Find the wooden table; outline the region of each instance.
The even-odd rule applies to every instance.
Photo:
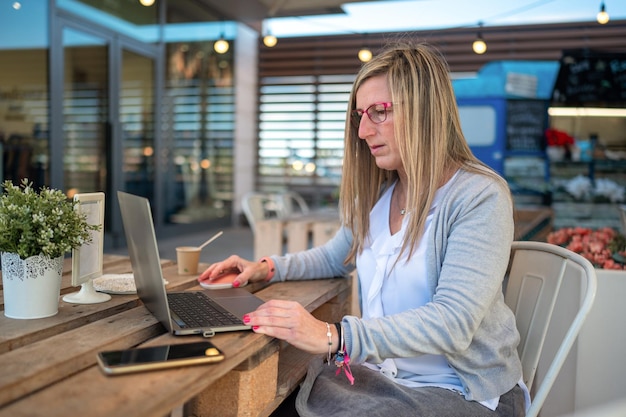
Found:
[[[201,336],[177,337],[166,334],[164,329],[145,308],[135,295],[113,295],[111,301],[90,305],[67,304],[61,300],[58,314],[50,318],[31,320],[16,320],[0,315],[0,416],[134,416],[163,416],[181,408],[185,414],[197,416],[268,416],[293,391],[304,375],[311,356],[275,339],[248,331],[219,334],[209,339],[225,353],[226,359],[221,363],[119,376],[105,376],[96,365],[97,351],[203,340]],[[245,286],[263,299],[288,299],[298,301],[317,317],[326,321],[336,321],[346,313],[350,304],[350,280],[340,278],[309,281]],[[178,275],[176,265],[171,261],[162,261],[164,276],[169,281],[168,291],[196,288],[195,276]],[[132,271],[128,257],[105,255],[104,273],[127,273]],[[77,291],[69,285],[69,262],[64,273],[62,293]]]

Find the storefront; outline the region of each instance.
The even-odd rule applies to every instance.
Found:
[[[602,227],[623,228],[617,205],[626,203],[626,54],[584,49],[563,51],[559,72],[555,84],[551,107],[549,111],[551,128],[570,136],[570,143],[561,147],[567,147],[566,157],[550,159],[551,181],[555,214],[555,227],[578,226],[596,228]]]
[[[0,63],[0,143],[2,147],[1,179],[16,181],[26,177],[37,186],[45,185],[61,189],[68,194],[103,191],[107,194],[105,225],[108,245],[118,246],[123,236],[115,192],[121,190],[148,197],[151,201],[157,230],[181,230],[214,224],[230,224],[234,189],[235,97],[234,64],[238,39],[250,38],[256,43],[256,34],[237,24],[218,20],[185,22],[170,9],[162,10],[156,5],[145,7],[138,2],[112,3],[82,0],[32,0],[12,8],[7,4],[0,14]],[[230,41],[230,47],[226,53],[217,53],[212,47],[220,36]]]
[[[564,51],[561,61],[494,61],[483,66],[474,78],[457,80],[453,82],[458,101],[464,133],[474,153],[508,180],[518,205],[545,205],[554,209],[554,228],[579,226],[595,228],[603,227],[622,228],[618,205],[626,202],[626,55],[586,50]]]

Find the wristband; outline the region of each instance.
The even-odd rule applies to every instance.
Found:
[[[338,354],[340,352],[343,353],[343,347],[344,343],[343,338],[343,328],[340,322],[335,322],[334,324],[337,330],[337,333],[339,337],[339,343],[337,351]]]
[[[267,275],[263,281],[268,282],[274,277],[275,273],[275,266],[273,260],[269,257],[264,257],[259,260],[259,262],[264,262],[268,264],[269,269]]]

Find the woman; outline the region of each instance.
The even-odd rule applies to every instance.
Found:
[[[521,381],[522,371],[516,349],[519,339],[513,314],[503,301],[502,286],[513,237],[512,199],[505,181],[473,156],[464,138],[446,63],[438,53],[425,44],[390,46],[362,67],[354,83],[349,102],[340,205],[343,227],[326,245],[303,252],[249,262],[234,255],[209,267],[199,279],[215,280],[232,268],[239,273],[235,286],[251,281],[312,279],[344,275],[357,268],[360,286],[362,317],[346,316],[334,326],[316,319],[295,302],[271,300],[243,318],[256,332],[279,338],[303,350],[328,356],[332,367],[313,362],[295,402],[300,416],[368,416],[372,415],[419,416],[524,416],[527,390]]]

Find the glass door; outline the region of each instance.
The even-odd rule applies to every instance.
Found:
[[[113,245],[117,246],[123,238],[123,230],[115,193],[120,190],[147,197],[153,202],[159,197],[155,195],[155,172],[156,122],[155,118],[156,82],[156,53],[153,46],[130,40],[123,39],[111,32],[91,28],[72,22],[63,22],[61,31],[62,57],[61,68],[62,88],[61,101],[62,115],[61,140],[56,143],[62,150],[62,187],[71,198],[73,194],[103,191],[106,195],[105,230]]]
[[[122,165],[124,189],[128,192],[146,197],[154,201],[155,177],[155,134],[154,111],[155,72],[153,59],[128,50],[122,49],[122,58],[120,92],[119,119],[121,131],[123,152]]]
[[[63,66],[64,70],[63,93],[63,188],[71,198],[74,193],[107,191],[107,162],[111,156],[110,152],[111,134],[109,103],[110,98],[109,45],[107,40],[66,26],[63,30]]]

